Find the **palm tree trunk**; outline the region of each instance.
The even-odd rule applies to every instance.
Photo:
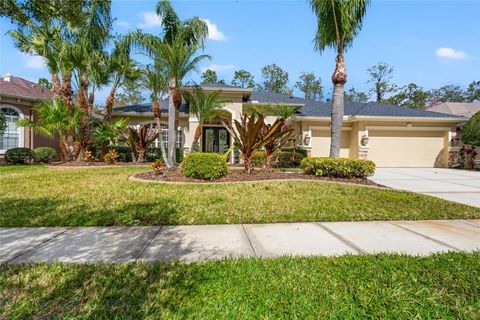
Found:
[[[90,133],[90,115],[87,97],[86,97],[88,90],[88,78],[86,72],[82,72],[81,75],[80,84],[78,92],[78,101],[80,109],[82,112],[81,124],[82,130],[81,139],[81,154],[86,153],[84,152],[91,148],[92,143]]]
[[[193,152],[194,149],[196,144],[197,144],[202,133],[203,123],[199,123],[196,129],[194,136],[193,141],[190,148],[190,153]]]
[[[342,124],[344,112],[344,85],[347,81],[347,77],[343,55],[343,52],[339,51],[336,60],[336,67],[332,76],[332,80],[334,87],[332,102],[331,121],[331,134],[330,157],[333,158],[339,158],[340,156],[341,133],[342,129]]]
[[[52,83],[53,97],[57,99],[60,98],[60,89],[61,87],[60,80],[57,73],[55,72],[56,73],[52,73]]]
[[[169,168],[172,166],[168,158],[163,140],[163,131],[161,125],[161,106],[159,101],[157,100],[158,101],[154,101],[152,107],[156,121],[157,128],[159,132],[159,136],[158,137],[163,161],[167,168]]]
[[[111,117],[112,112],[115,99],[115,89],[112,89],[109,94],[106,100],[104,112],[103,123],[104,125],[110,123]]]
[[[71,85],[71,74],[67,72],[66,73],[62,73],[62,82],[61,93],[62,101],[70,111],[72,109],[73,91]]]
[[[174,95],[176,90],[176,86],[175,79],[170,79],[169,87],[170,87],[169,103],[168,110],[168,160],[173,167],[177,166],[176,165],[176,159],[175,155],[176,151],[176,132],[177,128],[175,127],[176,121],[176,112],[174,102]]]

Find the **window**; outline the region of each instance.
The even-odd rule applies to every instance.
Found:
[[[177,130],[176,143],[176,147],[179,148],[183,148],[184,144],[184,133],[182,128],[181,129]],[[167,125],[163,123],[161,124],[162,128],[162,136],[165,147],[168,147],[168,132]],[[152,147],[156,148],[160,148],[160,144],[159,139],[157,139],[152,143]]]
[[[0,150],[4,151],[12,148],[23,147],[23,138],[21,135],[22,129],[17,125],[20,118],[20,114],[12,108],[5,107],[0,109],[5,115],[7,127],[4,133],[0,135]]]

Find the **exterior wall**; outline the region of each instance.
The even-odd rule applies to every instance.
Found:
[[[451,122],[435,121],[401,120],[395,121],[387,120],[344,121],[342,130],[341,157],[369,159],[373,156],[378,157],[378,150],[383,148],[387,153],[390,146],[402,157],[402,151],[394,148],[403,148],[410,150],[418,150],[418,165],[427,166],[426,162],[430,155],[424,155],[422,160],[421,153],[430,146],[431,153],[438,151],[430,166],[446,167],[448,163],[449,151],[449,142],[455,134],[456,124]],[[298,119],[297,126],[299,130],[300,146],[308,150],[310,156],[327,156],[330,145],[330,120],[325,119],[313,120]],[[394,163],[398,165],[402,163],[408,166],[415,166],[415,153],[405,153],[404,161],[400,160]],[[369,135],[373,131],[375,137],[385,135],[382,141],[386,142],[384,146],[375,145],[375,153],[369,154],[372,143],[381,143],[379,139],[369,142]],[[305,137],[309,138],[309,143],[305,143]],[[410,163],[409,158],[414,158]]]
[[[0,108],[7,107],[14,107],[11,109],[15,109],[20,112],[20,117],[29,119],[33,120],[37,120],[38,118],[33,111],[38,102],[7,97],[2,96],[0,102]],[[54,139],[49,139],[45,137],[34,132],[29,127],[25,127],[21,129],[23,136],[20,142],[20,147],[24,147],[33,149],[39,147],[51,147],[57,149],[57,141]],[[4,157],[1,153],[0,157]]]

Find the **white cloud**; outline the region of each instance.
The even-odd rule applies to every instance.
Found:
[[[464,59],[468,56],[465,52],[446,47],[442,47],[438,49],[437,49],[435,53],[438,57],[442,58],[459,60]]]
[[[118,20],[117,22],[116,20],[116,25],[120,27],[126,27],[126,28],[130,27],[130,23],[127,21],[122,20]]]
[[[219,30],[218,31],[217,25],[211,22],[211,21],[207,19],[203,19],[201,20],[205,21],[208,27],[208,31],[209,35],[208,34],[208,39],[216,41],[223,41],[227,40],[227,38],[224,34],[224,33]]]
[[[25,67],[30,68],[37,69],[46,67],[45,66],[45,62],[43,57],[35,55],[31,55],[23,52],[19,54],[21,54],[22,58],[24,61]]]
[[[159,26],[161,26],[161,21],[160,17],[154,12],[150,11],[148,12],[144,12],[141,14],[142,20],[143,18],[142,22],[139,23],[139,27],[144,28],[151,28]]]
[[[226,65],[210,64],[209,66],[200,68],[202,72],[205,72],[207,70],[212,70],[216,72],[224,72],[232,69],[235,68],[235,65],[230,64]]]

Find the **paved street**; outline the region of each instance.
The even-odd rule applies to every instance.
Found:
[[[472,251],[480,249],[480,220],[437,220],[429,221],[353,222],[267,224],[255,225],[160,226],[142,227],[89,227],[67,228],[0,228],[0,263],[47,262],[55,261],[84,263],[105,262],[163,261],[178,260],[189,262],[244,256],[272,257],[286,255],[301,256],[316,255],[327,256],[349,254],[373,254],[382,252],[401,253],[413,255],[424,255],[451,250],[460,251]]]
[[[438,168],[377,168],[374,176],[369,179],[375,182],[388,187],[403,190],[411,191],[425,194],[473,206],[480,207],[480,172],[454,169]]]

